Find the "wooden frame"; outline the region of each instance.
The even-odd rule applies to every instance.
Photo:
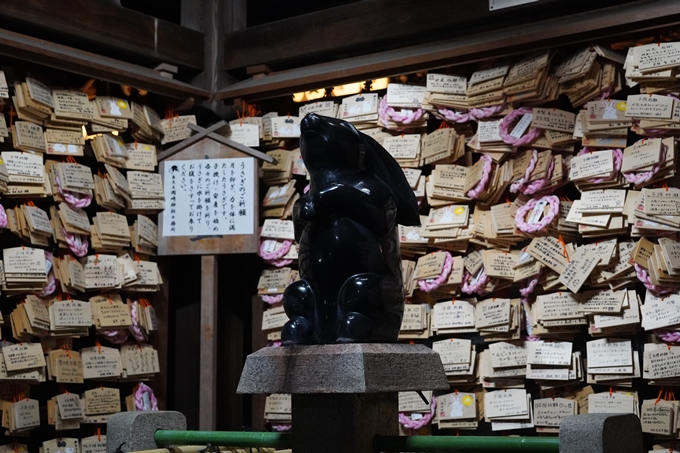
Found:
[[[631,3],[537,22],[530,25],[512,26],[491,31],[435,42],[294,69],[271,74],[265,77],[249,79],[222,89],[214,96],[218,99],[231,100],[242,98],[248,100],[256,100],[291,94],[296,92],[377,78],[440,68],[548,48],[552,46],[587,42],[591,40],[619,36],[669,25],[680,24],[680,3],[675,0],[642,0]]]
[[[524,23],[529,25],[538,19],[561,16],[598,8],[626,3],[626,1],[601,0],[597,2],[578,0],[563,1],[557,0],[542,0],[497,11],[490,11],[488,1],[470,0],[429,0],[425,2],[417,0],[366,0],[349,4],[230,32],[225,34],[224,69],[230,70],[264,64],[274,68],[314,56],[326,60],[348,52],[361,53],[367,48],[393,49],[410,45],[426,37],[430,39],[439,39],[490,30],[509,23],[517,24]]]
[[[473,34],[463,37],[414,46],[298,68],[249,79],[224,88],[217,93],[216,98],[229,101],[241,99],[248,100],[266,99],[298,92],[382,77],[463,64],[562,45],[582,43],[597,39],[630,36],[636,33],[673,25],[680,24],[680,3],[675,0],[641,0],[599,10],[539,21],[529,26],[512,26],[489,32]],[[256,351],[266,345],[266,334],[261,330],[263,304],[256,295],[253,299],[251,351]],[[251,398],[251,422],[253,430],[264,430],[264,396],[254,394]],[[229,65],[229,59],[243,51],[236,49],[225,57],[225,64]],[[309,55],[323,51],[317,44],[309,44],[315,50],[309,51]],[[308,55],[294,50],[288,54],[302,57]],[[259,61],[267,65],[275,61],[282,61],[280,55],[271,61]],[[334,13],[324,13],[332,16],[338,13],[337,8]],[[248,36],[244,30],[240,36]],[[233,37],[239,34],[234,33],[227,36]],[[249,63],[257,61],[254,57]]]
[[[159,213],[158,255],[166,257],[176,255],[201,255],[200,310],[200,349],[199,430],[216,430],[218,401],[217,403],[218,309],[218,254],[256,253],[259,248],[259,237],[257,230],[259,225],[258,164],[253,165],[253,210],[253,235],[232,235],[200,237],[192,237],[180,236],[166,237],[162,235],[163,213]],[[198,133],[160,154],[159,171],[164,175],[165,165],[184,160],[201,159],[234,158],[248,157],[255,160],[248,148],[238,144],[232,147],[212,137],[213,131],[225,126],[223,121],[205,129],[198,127],[193,128]]]
[[[315,22],[304,16],[241,31],[245,23],[245,0],[184,0],[195,5],[195,10],[183,16],[183,28],[118,6],[113,2],[78,0],[5,0],[0,14],[0,26],[11,26],[12,30],[0,29],[0,55],[130,86],[177,99],[211,100],[213,110],[217,100],[264,99],[310,89],[460,64],[550,47],[624,35],[680,23],[680,3],[675,0],[651,0],[621,1],[620,5],[550,18],[533,13],[558,6],[559,0],[541,0],[537,3],[493,13],[497,22],[485,22],[493,16],[486,9],[486,0],[463,0],[467,6],[445,0],[435,0],[431,3],[412,0],[370,0],[314,14]],[[201,360],[208,368],[201,368],[200,429],[214,429],[216,409],[216,364],[217,256],[202,256],[201,325]],[[159,323],[159,331],[153,341],[159,353],[161,372],[152,382],[161,407],[166,407],[169,303],[169,286],[164,269],[173,264],[175,258],[159,257],[159,266],[165,282],[160,292],[152,296]],[[345,56],[337,61],[301,67],[229,85],[230,77],[223,69],[239,69],[261,63],[274,67],[288,65],[292,62]],[[207,138],[192,146],[190,155],[180,152],[167,160],[210,157],[243,157],[237,149]],[[151,66],[161,62],[179,65],[184,77],[205,69],[194,85],[166,78],[143,64]],[[200,254],[226,253],[217,239],[184,240],[182,247]],[[262,303],[255,296],[252,309],[253,351],[267,344],[261,329]],[[226,237],[235,242],[228,250],[251,254],[257,250],[257,235]],[[263,396],[255,396],[252,417],[254,429],[262,429]],[[300,24],[309,26],[302,35],[281,37],[276,33],[286,27],[294,29]],[[512,25],[512,18],[526,13],[536,20],[530,25]],[[395,19],[400,9],[419,18],[406,24]],[[361,48],[374,53],[353,57],[340,54]],[[453,39],[449,29],[457,25],[466,30]],[[471,21],[484,21],[486,29],[469,32],[480,25]],[[349,30],[347,39],[337,39],[337,33]],[[313,39],[322,32],[331,34],[329,39]],[[40,39],[39,34],[45,34],[59,43]],[[406,46],[423,38],[432,42]],[[306,38],[306,46],[290,46]],[[362,24],[372,26],[354,34]],[[388,16],[385,7],[397,12]],[[35,35],[21,34],[30,28]],[[254,229],[260,225],[256,214]],[[586,0],[579,0],[572,3],[586,4]],[[206,59],[215,62],[206,66]]]
[[[167,63],[200,72],[204,67],[204,37],[203,33],[146,15],[117,5],[113,1],[71,0],[48,1],[44,0],[3,0],[0,10],[0,21],[15,32],[30,30],[32,34],[65,44],[78,46],[80,50],[95,50],[99,53],[115,52],[116,56],[123,55],[133,61],[154,66],[160,63]]]
[[[248,235],[226,235],[219,237],[186,237],[182,236],[164,237],[160,232],[163,222],[163,212],[159,214],[158,223],[159,227],[158,256],[177,255],[214,255],[232,253],[256,253],[259,247],[257,231],[259,224],[258,165],[253,165],[254,189],[254,199],[253,230],[254,234]],[[164,174],[164,169],[167,164],[176,161],[195,159],[208,159],[246,157],[252,157],[240,151],[217,142],[208,137],[197,143],[171,156],[159,163],[160,175]]]
[[[180,81],[163,77],[155,70],[66,46],[53,43],[33,37],[6,30],[0,28],[0,55],[10,56],[17,59],[34,63],[111,82],[119,83],[174,98],[185,99],[189,97],[194,97],[200,99],[208,99],[212,94],[208,91]]]
[[[228,127],[226,121],[220,121],[205,129],[201,128],[202,130],[186,139],[185,139],[169,148],[162,151],[157,154],[157,161],[159,162],[163,161],[202,140],[212,133],[224,127]]]

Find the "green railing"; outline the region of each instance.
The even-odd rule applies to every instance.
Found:
[[[559,453],[559,439],[555,437],[538,437],[464,436],[381,436],[377,435],[374,439],[373,445],[376,452],[441,452],[464,453],[499,453],[512,452],[535,453]],[[263,448],[275,448],[279,449],[292,448],[292,440],[289,434],[265,432],[215,432],[158,430],[155,435],[155,440],[158,445],[206,445]]]
[[[429,452],[486,453],[523,452],[530,453],[559,453],[559,439],[555,437],[519,437],[473,436],[375,436],[373,444],[375,452]]]
[[[203,431],[190,431],[158,430],[155,434],[155,442],[159,445],[203,445],[245,447],[260,448],[274,448],[281,449],[292,448],[291,435],[271,432]]]

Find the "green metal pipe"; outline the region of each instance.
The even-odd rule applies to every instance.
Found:
[[[203,445],[210,444],[214,446],[225,446],[262,448],[274,448],[281,449],[292,448],[291,435],[271,432],[248,432],[192,431],[159,430],[155,432],[155,442],[159,445]]]
[[[482,437],[468,436],[382,436],[378,435],[374,437],[373,446],[375,452],[439,452],[462,453],[489,453],[493,452],[500,453],[512,452],[533,453],[559,453],[559,438],[525,437],[504,437],[486,436]]]
[[[559,438],[484,436],[486,437],[466,436],[384,436],[376,435],[373,442],[373,447],[376,452],[438,452],[461,453],[487,453],[491,452],[506,453],[520,452],[525,453],[559,453]],[[264,448],[274,448],[281,449],[292,448],[292,437],[288,434],[265,432],[231,432],[158,430],[155,434],[155,442],[159,445],[204,445]]]

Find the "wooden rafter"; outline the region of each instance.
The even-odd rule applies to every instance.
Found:
[[[263,64],[276,68],[277,64],[317,57],[328,59],[350,51],[355,54],[368,53],[365,49],[378,49],[387,50],[415,44],[425,38],[429,40],[443,39],[520,23],[530,24],[535,21],[618,4],[627,3],[620,0],[602,0],[595,2],[584,0],[542,0],[498,11],[490,11],[488,1],[472,0],[365,0],[357,2],[231,32],[225,35],[226,47],[224,57],[225,70],[229,70]]]
[[[210,132],[205,135],[211,139],[256,158],[269,163],[277,163],[276,159],[269,155],[229,139],[229,138],[219,135],[213,132]],[[188,124],[188,126],[192,131],[200,133],[204,131],[204,129],[193,124]]]
[[[268,98],[345,83],[432,69],[478,61],[552,47],[623,35],[664,26],[680,24],[680,3],[676,0],[643,0],[612,7],[536,22],[529,26],[512,26],[488,32],[473,34],[453,39],[435,42],[320,64],[274,73],[262,78],[253,78],[224,88],[217,93],[216,99],[232,100],[238,98],[253,100]]]
[[[0,55],[10,56],[22,60],[111,82],[124,84],[151,92],[174,98],[184,99],[191,97],[201,100],[210,98],[211,92],[180,81],[163,77],[157,72],[152,69],[43,40],[11,31],[0,29]]]
[[[16,32],[26,33],[52,41],[109,56],[147,65],[153,67],[160,63],[168,63],[196,71],[202,70],[204,63],[204,38],[203,33],[146,15],[120,6],[111,1],[96,0],[3,0],[0,4],[0,26]]]
[[[174,155],[206,138],[210,139],[239,151],[243,153],[259,159],[265,162],[274,163],[275,159],[271,156],[249,147],[236,142],[214,132],[228,125],[225,121],[221,121],[205,129],[204,128],[193,124],[188,124],[188,128],[197,133],[188,138],[163,151],[158,154],[157,158],[159,162],[163,161]]]

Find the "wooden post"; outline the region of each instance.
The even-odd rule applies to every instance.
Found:
[[[200,345],[200,382],[199,411],[199,430],[216,430],[217,398],[217,330],[218,264],[216,255],[201,256],[201,318],[200,326],[201,330]]]
[[[234,83],[238,80],[224,71],[224,34],[246,27],[246,14],[247,0],[182,0],[181,25],[204,33],[204,71],[192,80],[192,84],[214,93],[220,88]],[[218,115],[224,118],[234,115],[232,109],[221,102],[213,100],[204,104]]]
[[[168,277],[169,273],[169,259],[166,257],[159,257],[158,264],[159,271],[163,279],[163,283],[159,292],[153,293],[150,297],[156,315],[158,326],[158,330],[155,335],[152,335],[152,343],[158,354],[160,371],[153,379],[151,384],[158,402],[159,410],[167,410],[168,390],[168,365],[169,335],[168,333],[170,320],[169,303],[169,292],[170,282]]]
[[[253,296],[252,301],[252,344],[251,351],[254,352],[259,350],[267,345],[266,335],[262,330],[263,302],[259,296]],[[251,394],[251,427],[253,431],[261,431],[265,429],[264,413],[266,400],[266,395],[260,394]]]

